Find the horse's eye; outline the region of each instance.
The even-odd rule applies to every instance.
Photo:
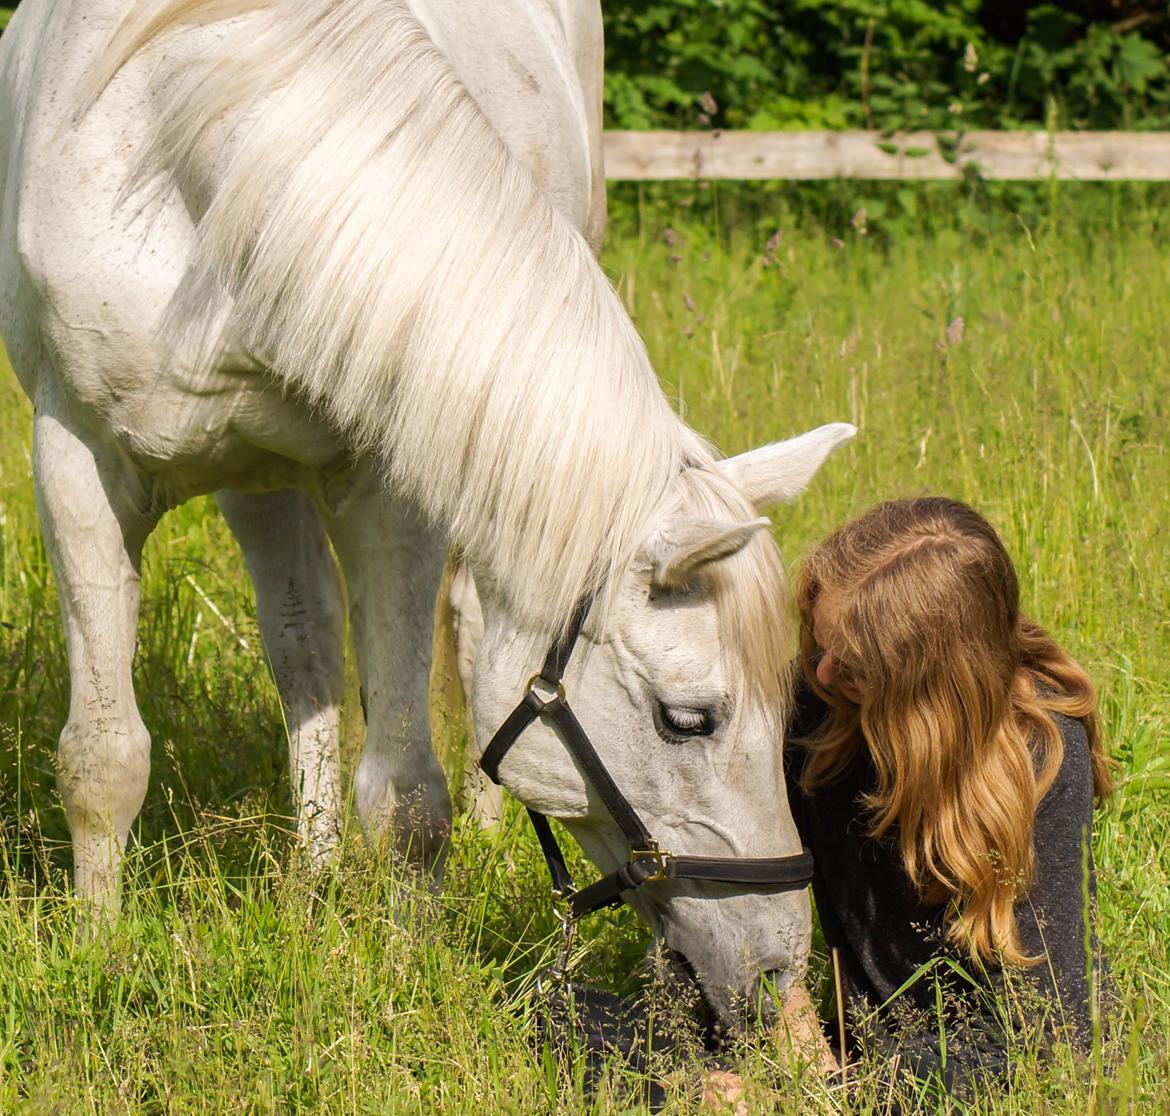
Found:
[[[710,736],[714,732],[716,723],[714,711],[709,709],[674,706],[659,702],[659,711],[662,727],[668,735],[683,737]]]

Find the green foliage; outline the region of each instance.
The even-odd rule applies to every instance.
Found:
[[[1059,0],[1029,5],[1007,0],[700,0],[604,0],[606,42],[605,108],[608,126],[627,129],[717,127],[759,129],[839,129],[854,128],[947,130],[1057,126],[1081,129],[1154,129],[1170,127],[1170,79],[1165,58],[1170,45],[1170,9],[1151,0]],[[0,6],[0,30],[6,25],[16,5]]]
[[[1164,54],[1170,39],[1170,18],[1164,6],[1140,5],[1126,18],[1119,18],[1118,5],[1105,0],[1024,5],[995,0],[791,0],[783,5],[756,0],[608,0],[605,6],[607,46],[606,105],[610,126],[626,128],[715,126],[766,129],[913,128],[942,129],[1037,127],[1052,122],[1071,128],[1160,128],[1170,123],[1170,89]],[[699,102],[704,92],[712,96],[719,112],[706,111]]]

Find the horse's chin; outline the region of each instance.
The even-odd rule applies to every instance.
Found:
[[[661,947],[661,957],[665,982],[674,995],[690,1003],[695,1025],[708,1049],[719,1050],[729,1042],[748,1037],[761,1028],[770,1029],[781,1016],[783,1002],[790,991],[801,984],[789,971],[775,971],[762,974],[754,995],[738,995],[725,990],[721,997],[713,988],[709,990],[687,957],[678,951]]]
[[[716,901],[678,894],[660,912],[659,929],[677,970],[698,990],[703,1022],[727,1038],[747,1036],[778,1021],[787,994],[802,983],[811,942],[811,915],[807,894],[793,892],[779,895],[739,894],[719,897]]]

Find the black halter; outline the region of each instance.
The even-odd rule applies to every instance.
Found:
[[[521,734],[539,716],[551,721],[569,752],[599,796],[625,837],[630,849],[628,861],[614,872],[581,889],[576,888],[547,818],[529,807],[528,812],[552,876],[554,894],[568,899],[573,919],[607,906],[619,906],[624,900],[623,893],[662,879],[689,879],[738,885],[744,890],[793,890],[805,886],[812,879],[813,859],[807,847],[795,855],[766,858],[726,858],[675,855],[660,848],[626,798],[621,794],[568,703],[562,679],[591,603],[588,597],[577,609],[565,633],[551,647],[542,670],[528,681],[523,698],[490,740],[480,760],[480,768],[498,785],[500,763]],[[542,696],[537,687],[543,687],[549,696]]]

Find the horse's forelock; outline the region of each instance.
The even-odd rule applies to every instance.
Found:
[[[761,532],[736,554],[710,565],[708,576],[716,601],[722,642],[734,676],[738,678],[742,698],[759,704],[779,740],[791,705],[793,680],[790,664],[795,652],[794,618],[787,576],[778,548],[768,532]],[[738,522],[756,518],[758,512],[716,468],[693,468],[683,473],[679,482],[679,509],[682,514]]]

